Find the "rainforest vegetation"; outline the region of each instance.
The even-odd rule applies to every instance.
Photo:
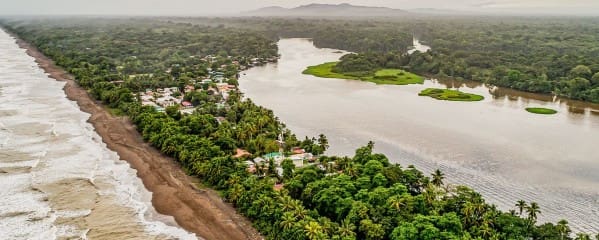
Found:
[[[402,166],[373,151],[374,142],[356,150],[354,157],[338,157],[321,155],[328,147],[326,136],[298,139],[268,110],[235,93],[227,98],[225,107],[217,107],[219,97],[202,93],[187,98],[196,100],[199,110],[185,116],[171,106],[163,113],[150,106],[141,106],[134,93],[146,88],[165,87],[182,87],[194,79],[208,76],[208,69],[226,65],[225,74],[231,84],[235,85],[238,68],[226,63],[237,61],[247,67],[250,58],[276,58],[277,48],[273,38],[258,28],[223,27],[236,19],[223,21],[221,26],[203,26],[148,19],[71,19],[65,20],[4,20],[1,25],[37,47],[76,77],[78,83],[89,90],[91,95],[110,107],[119,109],[131,119],[146,140],[165,154],[176,158],[189,174],[200,177],[206,185],[219,190],[225,199],[251,220],[256,228],[269,239],[514,239],[573,239],[567,221],[552,223],[537,223],[537,217],[544,210],[534,202],[517,201],[511,211],[505,212],[486,202],[480,194],[464,186],[450,186],[441,171],[425,173],[411,166]],[[598,70],[589,56],[598,51],[588,47],[582,55],[572,55],[573,47],[563,47],[562,61],[551,61],[547,54],[537,55],[537,59],[547,59],[547,68],[525,64],[532,58],[519,55],[532,53],[537,54],[539,49],[520,53],[516,45],[501,45],[515,37],[529,39],[530,48],[541,48],[534,39],[548,37],[553,32],[552,27],[518,26],[514,34],[502,35],[508,27],[504,25],[484,29],[498,33],[483,31],[478,34],[463,38],[476,30],[463,29],[466,33],[448,34],[448,39],[431,45],[439,51],[404,56],[405,40],[400,30],[385,32],[338,26],[345,23],[318,24],[306,21],[284,21],[257,20],[255,24],[267,26],[293,24],[309,28],[289,28],[286,36],[320,33],[324,35],[317,43],[343,49],[386,52],[391,45],[399,54],[373,54],[368,56],[382,56],[385,67],[408,65],[412,71],[450,74],[458,77],[502,69],[496,76],[506,73],[508,83],[541,81],[552,91],[563,85],[563,94],[576,92],[581,97],[593,93],[590,75]],[[319,156],[315,164],[297,169],[287,161],[283,162],[283,175],[277,174],[272,162],[259,167],[255,173],[248,173],[245,158],[232,158],[236,148],[243,148],[257,156],[278,150],[280,144],[276,138],[283,134],[285,152],[296,146]],[[590,34],[596,26],[585,24],[588,33],[562,28],[568,34],[549,37],[552,42],[574,38],[587,39],[589,44],[596,36]],[[478,60],[470,62],[471,53],[483,50],[468,43],[494,36],[500,45],[489,47],[490,54],[478,55]],[[435,34],[453,29],[438,22],[420,27],[426,29],[440,25],[445,30],[431,30],[422,35],[425,40],[436,39]],[[573,89],[569,80],[559,80],[571,74],[576,82],[584,82],[584,86]],[[458,50],[451,39],[458,39],[470,50]],[[198,59],[213,54],[217,60],[210,64]],[[517,55],[521,57],[512,66],[503,59],[512,59]],[[589,235],[580,233],[575,239],[590,239]],[[388,39],[368,35],[388,34]],[[284,184],[281,190],[272,188],[276,184]],[[375,23],[346,23],[369,26]],[[558,63],[563,64],[556,68],[548,68]]]
[[[372,82],[378,84],[392,84],[397,85],[416,84],[420,84],[424,82],[424,78],[420,76],[410,73],[400,69],[381,69],[353,72],[345,72],[338,66],[338,62],[330,62],[314,66],[309,66],[303,73],[325,78],[352,79]],[[343,57],[353,56],[351,55],[347,55]]]
[[[439,100],[458,101],[480,101],[484,99],[484,97],[479,95],[469,93],[465,93],[457,90],[432,88],[428,88],[423,90],[419,93],[419,96],[428,96]]]
[[[547,108],[535,107],[533,108],[526,108],[526,111],[537,114],[545,114],[549,115],[552,114],[556,114],[557,112],[556,110]]]
[[[261,30],[274,37],[296,37],[313,38],[316,47],[336,48],[350,51],[360,54],[341,62],[346,72],[370,71],[382,68],[399,68],[422,75],[479,81],[487,84],[538,93],[553,94],[574,99],[599,103],[599,23],[598,18],[532,18],[516,17],[512,18],[492,17],[488,18],[464,17],[423,17],[419,18],[372,20],[337,20],[265,19],[261,18],[239,19],[193,19],[179,18],[178,21],[212,25],[217,24]],[[412,37],[418,38],[423,44],[429,45],[432,49],[425,53],[417,52],[408,56],[407,50],[412,44]]]

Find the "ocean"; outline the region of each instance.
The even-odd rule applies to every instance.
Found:
[[[15,41],[16,40],[0,29],[0,239],[197,239],[196,235],[179,228],[171,217],[158,214],[151,205],[151,193],[147,191],[133,169],[114,152],[108,149],[87,119],[90,115],[81,111],[76,103],[67,99],[63,90],[64,84],[48,77]]]

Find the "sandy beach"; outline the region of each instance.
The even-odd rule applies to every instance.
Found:
[[[212,189],[201,189],[197,187],[198,180],[185,174],[177,162],[173,159],[164,155],[144,141],[132,123],[125,117],[112,116],[105,107],[91,98],[86,90],[77,85],[72,76],[59,67],[30,44],[15,37],[20,47],[27,50],[27,54],[35,58],[40,67],[52,78],[66,83],[64,89],[68,99],[76,102],[82,111],[91,114],[88,122],[94,126],[95,130],[110,149],[118,153],[120,159],[128,162],[133,169],[137,170],[137,176],[142,180],[144,185],[152,194],[152,204],[159,213],[166,215],[173,216],[179,226],[205,239],[263,239],[260,235],[251,225],[250,221],[237,213],[232,206],[224,202],[220,196]]]

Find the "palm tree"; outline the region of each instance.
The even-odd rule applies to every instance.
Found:
[[[571,231],[569,227],[568,226],[568,222],[565,220],[560,220],[557,225],[556,228],[558,232],[560,235],[560,239],[564,240],[568,236]]]
[[[432,182],[435,186],[439,187],[443,185],[443,179],[445,178],[443,173],[438,169],[432,174],[433,179]]]
[[[308,214],[308,212],[301,203],[298,202],[300,201],[294,201],[294,205],[293,210],[295,216],[300,219],[304,219]]]
[[[402,196],[396,195],[391,197],[387,200],[387,202],[393,210],[394,209],[399,212],[400,210],[404,205],[403,201],[401,197]]]
[[[354,238],[355,238],[356,234],[354,231],[356,227],[355,226],[355,225],[350,222],[349,219],[344,219],[338,229],[338,233],[341,237]]]
[[[468,203],[467,202],[462,210],[462,214],[464,215],[464,225],[469,226],[473,222],[472,218],[473,219],[475,213],[475,209],[474,204],[473,204],[469,202]]]
[[[529,206],[526,209],[526,210],[528,213],[528,217],[531,221],[535,222],[537,218],[537,215],[541,213],[539,205],[535,202],[531,202]]]
[[[327,218],[325,217],[322,217],[318,218],[318,220],[319,223],[322,228],[322,232],[328,235],[329,235],[333,232],[333,228],[334,228],[331,221]]]
[[[350,162],[346,168],[345,171],[348,176],[355,177],[358,175],[357,169],[354,164]]]
[[[282,210],[285,211],[290,211],[295,209],[293,208],[297,205],[294,203],[294,199],[292,198],[288,195],[285,195],[280,198],[280,202],[279,204]]]
[[[575,239],[576,240],[591,240],[589,235],[584,233],[578,233]]]
[[[528,207],[525,201],[524,200],[521,200],[517,201],[517,202],[515,206],[518,207],[519,213],[520,217],[521,216],[525,208],[526,209]]]
[[[241,182],[241,177],[239,175],[235,174],[231,176],[227,182],[228,185],[232,186],[238,184],[242,183]]]
[[[282,217],[282,219],[280,223],[279,223],[283,230],[287,230],[292,228],[296,222],[297,220],[293,214],[292,212],[285,212]]]
[[[244,126],[245,130],[247,130],[250,139],[253,139],[254,134],[256,133],[258,129],[257,129],[256,125],[248,123]]]
[[[235,205],[237,205],[237,201],[242,195],[244,191],[243,186],[240,184],[235,184],[229,190],[228,199]]]
[[[490,225],[484,224],[480,230],[480,232],[481,236],[485,239],[489,239],[489,237],[493,234],[493,230],[488,226]]]
[[[318,239],[322,234],[322,228],[319,224],[319,223],[314,221],[310,221],[304,228],[304,232],[308,238],[308,239],[312,240],[313,239]]]
[[[318,140],[319,145],[324,149],[321,150],[325,151],[329,148],[329,144],[327,139],[325,135],[324,134],[320,134]]]

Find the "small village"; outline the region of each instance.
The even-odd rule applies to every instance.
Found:
[[[196,107],[189,101],[184,100],[184,95],[194,92],[205,92],[209,95],[219,95],[222,100],[216,106],[224,106],[225,102],[232,91],[237,91],[237,86],[229,84],[226,81],[222,76],[220,72],[213,72],[217,80],[213,78],[208,78],[198,81],[192,80],[190,84],[186,85],[182,91],[177,87],[162,88],[154,89],[146,89],[146,91],[138,93],[142,106],[152,106],[159,112],[164,112],[167,107],[176,106],[180,106],[179,111],[183,114],[192,114]],[[205,89],[201,87],[197,87],[198,85],[207,87]]]
[[[224,69],[231,66],[225,64],[215,69],[207,67],[208,76],[202,79],[192,79],[181,90],[177,87],[172,87],[152,89],[147,89],[143,92],[139,92],[137,97],[143,106],[152,106],[159,112],[165,112],[166,107],[179,106],[179,111],[183,114],[192,114],[198,106],[194,106],[192,102],[184,100],[185,95],[195,92],[204,92],[212,96],[219,96],[221,100],[217,104],[218,107],[223,107],[231,92],[237,91],[237,86],[229,83],[230,79],[225,77]],[[238,61],[231,61],[230,65],[238,70],[245,70],[250,67],[263,65],[270,62],[276,62],[278,58],[270,58],[266,59],[258,58],[251,58],[247,64],[242,64]],[[224,60],[220,57],[209,55],[200,59],[200,61],[210,64]],[[172,69],[169,69],[165,72],[170,73]],[[231,59],[229,55],[226,59]]]
[[[195,92],[204,92],[211,96],[217,96],[221,99],[217,104],[218,107],[224,107],[229,96],[233,92],[238,90],[237,86],[229,83],[229,79],[225,77],[225,73],[223,72],[227,65],[221,65],[218,69],[207,68],[208,76],[198,80],[191,80],[181,90],[177,87],[172,87],[152,89],[147,89],[143,92],[138,92],[138,98],[143,106],[152,106],[159,112],[165,112],[167,107],[177,106],[181,114],[193,114],[196,109],[201,106],[195,106],[189,101],[184,100],[186,95]],[[249,173],[262,177],[266,177],[271,167],[276,172],[276,176],[283,177],[284,172],[283,161],[289,159],[295,168],[301,168],[307,166],[314,165],[323,170],[327,168],[316,161],[318,157],[300,147],[293,147],[290,152],[285,153],[282,148],[277,152],[272,152],[259,156],[255,156],[251,153],[243,149],[237,148],[234,158],[243,159]],[[244,70],[254,66],[259,66],[269,62],[273,62],[278,59],[268,59],[252,58],[247,65],[240,64],[237,60],[231,62],[238,70]],[[200,60],[208,62],[218,62],[220,58],[208,55]],[[274,188],[279,191],[284,185],[275,183]],[[214,118],[220,123],[226,120],[222,117]]]

